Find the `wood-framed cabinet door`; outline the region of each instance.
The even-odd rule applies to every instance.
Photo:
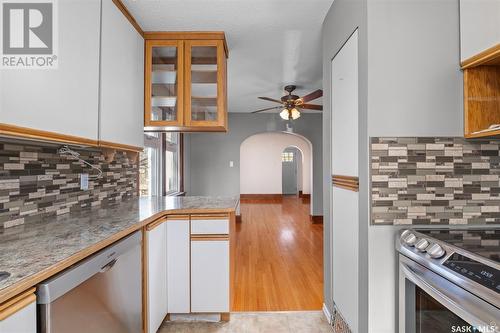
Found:
[[[185,84],[184,88],[185,94],[185,104],[186,108],[185,121],[186,126],[198,128],[204,127],[216,130],[225,129],[227,124],[226,113],[226,106],[227,102],[226,91],[226,57],[224,48],[224,44],[222,40],[187,40],[184,42],[185,52]]]
[[[157,332],[168,312],[167,277],[167,224],[165,221],[160,224],[150,229],[149,225],[146,229],[147,259],[147,283],[148,288],[147,299],[147,322],[148,333],[152,333]]]
[[[169,40],[146,40],[145,51],[145,94],[144,123],[145,127],[151,127],[158,126],[165,127],[172,126],[179,127],[183,125],[184,121],[184,96],[183,92],[184,86],[184,52],[183,41]]]

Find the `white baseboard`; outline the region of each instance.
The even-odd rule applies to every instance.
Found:
[[[323,303],[323,305],[322,309],[325,316],[327,320],[330,325],[332,324],[332,315],[329,310],[325,303]]]

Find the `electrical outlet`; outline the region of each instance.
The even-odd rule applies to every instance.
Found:
[[[88,174],[82,173],[84,174],[80,174],[80,189],[83,190],[88,190],[89,186],[89,174]]]
[[[234,162],[233,161],[229,161],[229,166],[230,168],[234,167]]]

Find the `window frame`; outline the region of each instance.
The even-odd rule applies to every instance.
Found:
[[[159,146],[157,147],[145,146],[145,149],[152,148],[156,150],[155,154],[160,155],[156,158],[160,159],[153,165],[155,166],[149,165],[150,173],[151,176],[151,170],[153,170],[156,178],[157,178],[153,192],[150,188],[148,193],[157,193],[150,196],[156,195],[167,196],[179,196],[184,195],[184,137],[183,133],[175,132],[178,135],[176,144],[177,148],[177,189],[168,191],[166,189],[167,175],[166,154],[168,141],[166,132],[155,132],[160,135]],[[140,182],[138,185],[139,195],[146,196],[141,194]],[[143,132],[145,136],[152,133],[147,132]]]
[[[162,137],[161,160],[162,177],[161,182],[161,191],[163,196],[179,196],[184,194],[184,174],[183,170],[184,164],[184,153],[183,140],[184,136],[183,133],[175,132],[178,136],[177,149],[178,149],[177,164],[178,189],[169,191],[166,191],[167,172],[166,167],[166,158],[165,158],[167,143],[167,137],[166,133],[162,133]]]

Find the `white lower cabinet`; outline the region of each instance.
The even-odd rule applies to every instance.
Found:
[[[148,284],[148,296],[147,300],[148,304],[148,332],[153,333],[157,332],[167,314],[167,229],[167,224],[164,222],[147,231],[147,262],[148,272],[147,276]]]
[[[167,282],[168,304],[168,313],[190,313],[190,251],[189,247],[190,241],[190,228],[189,219],[181,219],[167,218]]]
[[[191,312],[196,313],[225,312],[229,312],[230,269],[229,262],[229,240],[211,240],[207,239],[201,240],[191,239]]]
[[[13,310],[8,308],[0,312],[0,333],[37,333],[36,322],[36,303],[34,297],[33,300],[27,305],[12,313],[9,313]],[[17,305],[13,303],[12,307],[16,307]],[[8,313],[8,315],[4,315],[4,313]],[[5,316],[5,318],[1,318]]]

